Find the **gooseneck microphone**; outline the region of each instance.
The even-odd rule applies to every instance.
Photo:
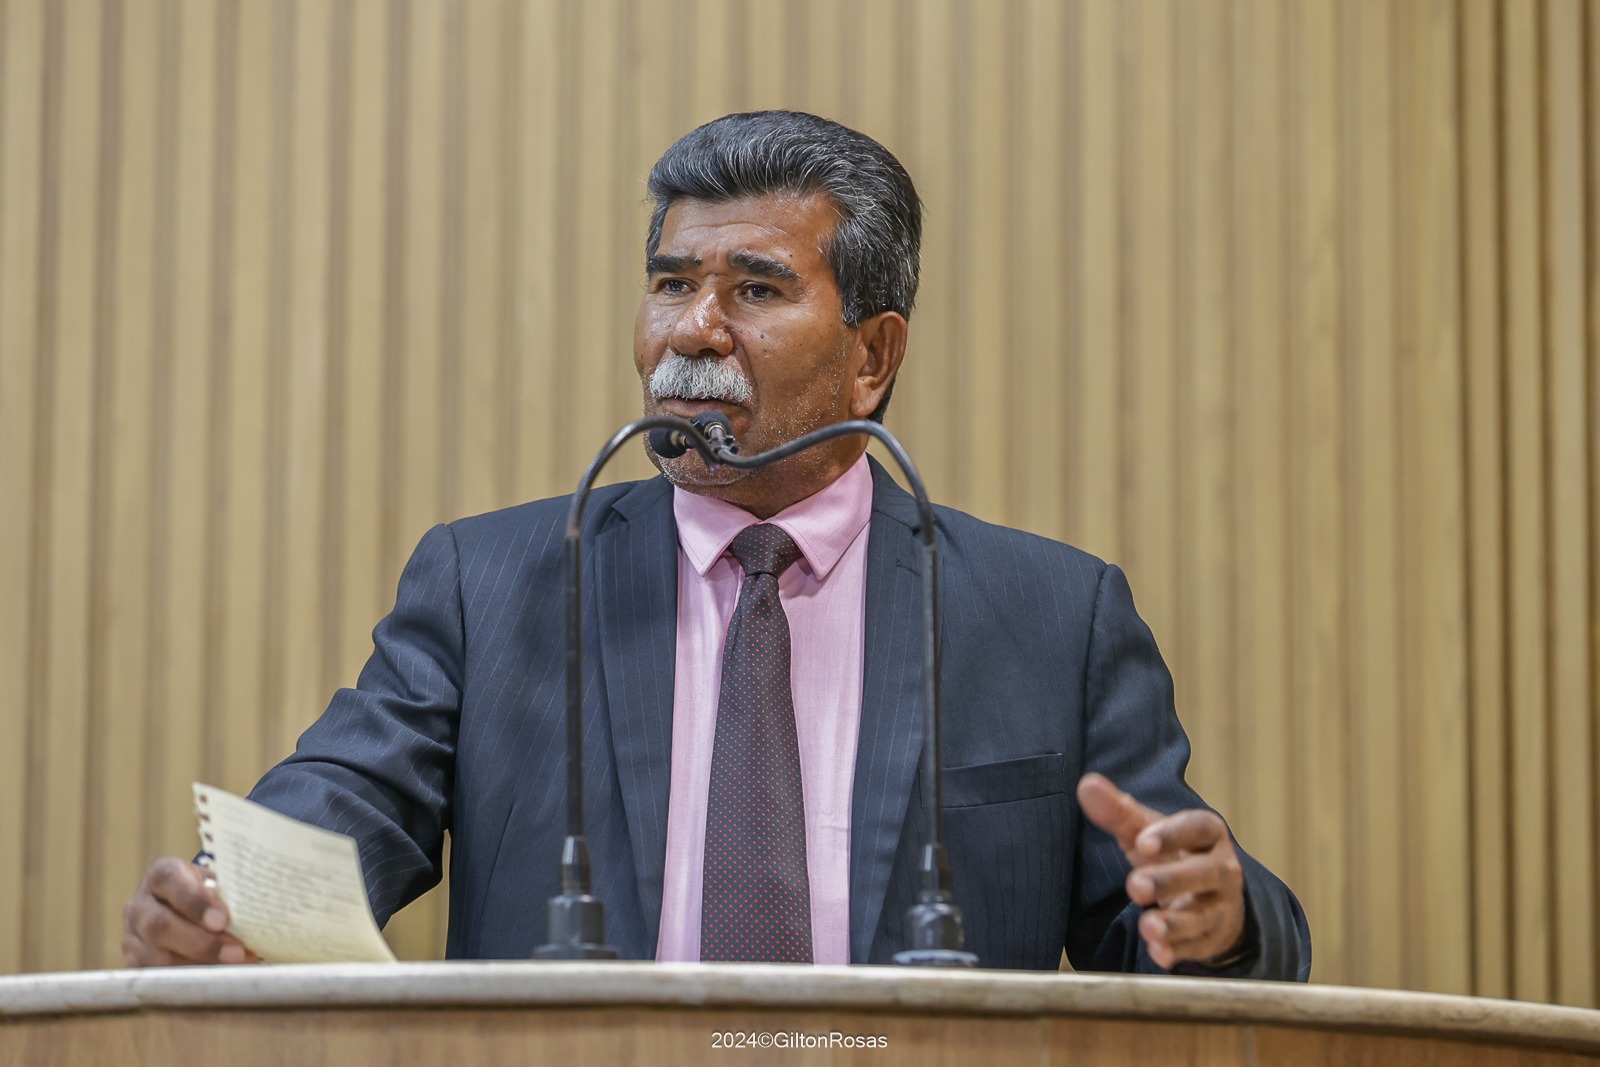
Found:
[[[661,459],[678,458],[697,445],[707,460],[715,465],[711,457],[718,449],[737,454],[738,446],[731,432],[731,425],[725,417],[716,411],[706,411],[691,420],[687,430],[674,427],[662,427],[650,431],[646,437],[651,449]]]
[[[570,502],[563,547],[565,610],[565,643],[567,831],[561,861],[561,892],[548,901],[548,942],[534,950],[535,960],[616,960],[617,951],[605,943],[603,902],[591,894],[590,858],[586,841],[583,800],[582,681],[581,536],[584,507],[598,473],[623,444],[640,433],[650,432],[651,447],[671,459],[694,447],[710,462],[715,462],[709,433],[732,444],[730,423],[718,412],[705,412],[692,422],[671,416],[646,417],[626,425],[611,438],[586,469]]]
[[[742,456],[727,419],[713,410],[688,421],[670,416],[647,417],[629,424],[617,432],[587,469],[570,506],[565,539],[568,833],[562,857],[562,893],[549,901],[550,943],[536,950],[537,959],[616,959],[615,950],[603,944],[603,905],[590,894],[588,853],[583,834],[582,800],[580,538],[584,502],[600,469],[629,438],[647,431],[651,448],[662,458],[677,458],[692,448],[710,464],[751,471],[784,460],[822,443],[846,436],[865,435],[883,442],[911,485],[919,515],[918,535],[924,554],[923,638],[925,731],[921,769],[921,800],[926,817],[918,899],[906,914],[908,947],[892,957],[898,965],[969,967],[977,964],[977,955],[964,950],[964,921],[950,894],[948,857],[943,843],[940,727],[938,553],[934,512],[919,472],[898,439],[877,421],[853,420],[818,429],[765,452]]]

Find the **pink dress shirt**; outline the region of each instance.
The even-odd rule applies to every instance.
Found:
[[[788,532],[804,555],[779,580],[779,594],[791,629],[791,676],[804,796],[814,962],[821,964],[849,964],[850,813],[861,707],[866,560],[873,484],[865,456],[833,483],[768,520]],[[663,900],[657,958],[664,961],[699,961],[705,824],[724,642],[743,579],[742,569],[725,551],[736,534],[759,521],[745,510],[717,499],[675,490],[674,503],[680,550],[672,757]]]

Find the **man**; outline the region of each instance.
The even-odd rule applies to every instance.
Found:
[[[586,516],[586,799],[596,892],[607,904],[608,938],[628,958],[884,962],[904,944],[903,915],[916,896],[921,809],[916,778],[922,735],[919,557],[912,500],[848,437],[756,473],[708,467],[694,454],[656,462],[664,477],[596,491]],[[1289,890],[1235,845],[1225,825],[1182,781],[1189,748],[1174,711],[1171,682],[1119,570],[1072,548],[941,508],[944,808],[955,901],[965,912],[969,946],[987,966],[1055,969],[1063,947],[1078,969],[1198,972],[1304,980],[1311,960],[1305,918]],[[443,833],[452,833],[449,954],[524,958],[545,938],[545,900],[554,893],[563,828],[561,531],[568,502],[558,498],[434,528],[420,542],[356,690],[345,690],[251,795],[264,804],[355,837],[379,922],[439,880]],[[686,135],[652,169],[647,289],[636,319],[635,356],[647,413],[723,412],[747,454],[846,418],[882,417],[903,358],[918,269],[921,207],[906,171],[872,139],[812,115],[767,112],[729,116]],[[130,965],[245,960],[249,950],[224,933],[226,912],[192,865],[171,857],[155,864],[128,907],[124,951]]]

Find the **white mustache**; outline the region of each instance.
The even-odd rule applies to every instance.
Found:
[[[712,400],[736,404],[747,404],[753,397],[754,388],[733,359],[693,358],[674,353],[661,360],[648,381],[652,399]]]

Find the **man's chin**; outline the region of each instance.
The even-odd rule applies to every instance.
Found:
[[[724,466],[710,469],[699,454],[692,451],[682,456],[671,459],[663,459],[651,453],[652,461],[671,484],[689,491],[705,491],[732,484],[745,478],[750,472]]]

